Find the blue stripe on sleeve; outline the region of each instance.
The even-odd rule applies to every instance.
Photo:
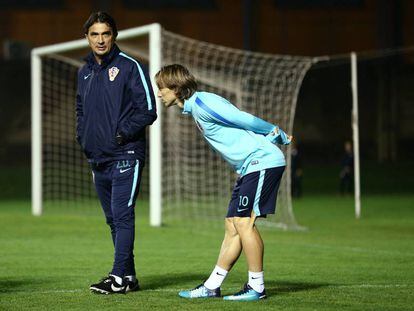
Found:
[[[147,102],[148,104],[148,110],[152,110],[152,108],[151,97],[150,97],[148,85],[141,67],[140,66],[138,62],[134,59],[130,57],[122,52],[121,52],[118,54],[124,57],[133,61],[137,66],[140,76],[142,82],[145,90]]]
[[[221,121],[226,124],[235,127],[239,127],[226,119],[214,111],[203,102],[202,100],[197,97],[195,100],[198,106],[204,110],[215,118]]]

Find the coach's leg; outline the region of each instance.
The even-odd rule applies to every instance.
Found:
[[[133,259],[133,253],[135,234],[135,213],[134,209],[137,187],[139,183],[138,180],[140,171],[139,162],[137,161],[135,165],[130,167],[114,168],[113,174],[112,193],[112,210],[116,232],[115,251],[114,262],[112,274],[122,278],[126,275],[135,274]]]
[[[245,253],[248,265],[249,271],[254,272],[259,272],[263,271],[263,262],[264,246],[263,241],[257,228],[255,225],[256,216],[254,212],[252,212],[251,217],[234,217],[234,225],[240,237],[241,242],[244,253]]]
[[[115,247],[115,238],[116,234],[115,230],[115,226],[113,222],[113,218],[111,206],[112,181],[111,177],[111,171],[110,166],[104,166],[104,167],[92,171],[93,178],[93,182],[105,216],[106,222],[110,228],[112,240]]]

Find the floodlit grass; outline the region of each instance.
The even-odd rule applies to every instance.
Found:
[[[215,263],[223,233],[219,228],[210,233],[204,225],[200,231],[186,222],[183,226],[165,226],[161,228],[152,228],[148,225],[147,208],[145,204],[138,208],[135,251],[137,271],[143,290],[135,293],[107,296],[91,294],[88,289],[89,284],[96,281],[110,270],[112,259],[112,247],[110,237],[101,212],[83,214],[70,212],[50,213],[40,217],[30,216],[30,202],[0,201],[0,225],[2,229],[0,237],[0,309],[11,310],[103,310],[127,309],[144,310],[150,309],[171,310],[249,310],[253,308],[276,310],[409,310],[414,304],[414,195],[394,196],[375,196],[365,197],[362,202],[362,218],[356,221],[353,214],[353,199],[330,196],[310,196],[295,201],[295,213],[300,224],[307,227],[307,232],[285,232],[267,228],[261,230],[265,243],[265,279],[269,298],[264,301],[248,303],[229,302],[218,299],[189,301],[178,297],[178,290],[194,287],[207,277]],[[246,262],[242,257],[223,285],[222,290],[225,295],[240,289],[247,277]]]

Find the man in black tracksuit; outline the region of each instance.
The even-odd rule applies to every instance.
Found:
[[[106,13],[98,12],[92,14],[84,25],[85,35],[92,50],[86,59],[86,63],[78,72],[78,89],[76,101],[77,127],[77,139],[91,166],[96,190],[106,218],[106,222],[110,227],[115,250],[113,269],[109,275],[98,283],[91,285],[90,289],[94,292],[106,294],[126,292],[139,289],[139,285],[135,273],[133,249],[134,245],[135,217],[134,209],[144,164],[146,147],[145,129],[157,119],[154,95],[148,75],[137,61],[120,51],[115,42],[117,31],[115,21]]]

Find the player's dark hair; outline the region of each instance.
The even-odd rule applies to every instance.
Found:
[[[105,23],[111,28],[114,38],[116,38],[118,33],[116,24],[114,19],[108,14],[106,12],[102,12],[98,11],[91,14],[88,19],[83,26],[84,33],[88,35],[89,29],[93,24],[98,23]]]
[[[195,77],[191,74],[187,68],[179,64],[173,64],[162,67],[161,69],[155,76],[156,83],[159,89],[165,88],[165,87],[175,91],[177,98],[181,100],[185,100],[191,97],[197,89],[197,83]]]

